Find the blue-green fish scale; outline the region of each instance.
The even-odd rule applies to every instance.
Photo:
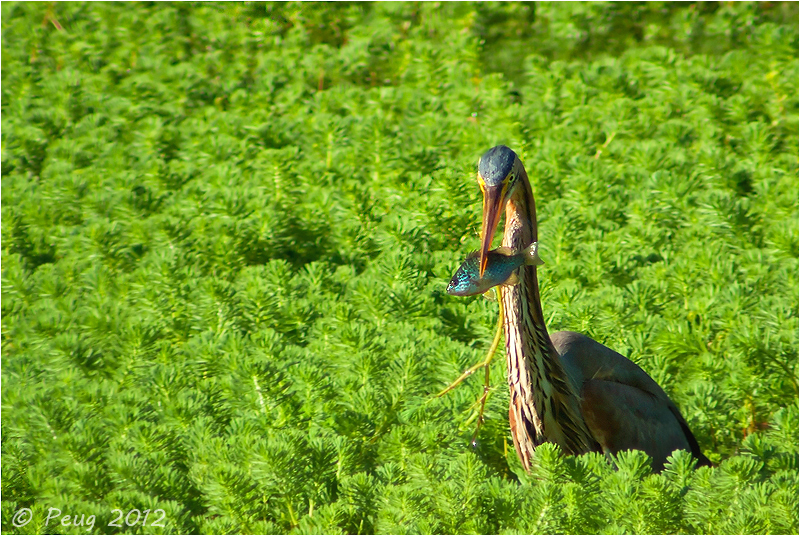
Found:
[[[493,287],[504,283],[510,278],[513,271],[524,263],[525,254],[506,255],[493,250],[488,252],[487,266],[482,279],[479,275],[479,252],[470,253],[466,259],[458,269],[447,287],[447,292],[452,295],[461,296],[468,296],[483,293]]]

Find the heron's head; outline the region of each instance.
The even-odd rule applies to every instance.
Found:
[[[477,179],[483,195],[483,215],[481,237],[480,262],[480,276],[483,276],[488,260],[487,252],[490,250],[493,237],[503,211],[520,179],[521,163],[516,154],[508,147],[500,145],[486,151],[479,161]]]

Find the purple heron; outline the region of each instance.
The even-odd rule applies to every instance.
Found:
[[[689,451],[701,465],[710,465],[679,410],[659,385],[643,370],[629,359],[584,335],[574,332],[562,331],[549,335],[543,316],[535,263],[518,267],[518,284],[500,286],[510,392],[509,422],[513,440],[519,459],[526,470],[530,470],[534,448],[544,442],[557,443],[565,453],[574,455],[594,451],[609,455],[627,449],[642,450],[652,457],[653,470],[660,471],[671,453],[678,448]],[[505,208],[505,225],[502,246],[519,252],[538,240],[535,204],[530,183],[524,165],[511,149],[501,145],[488,150],[480,159],[477,178],[483,197],[483,214],[479,263],[481,277],[485,271],[494,233]]]

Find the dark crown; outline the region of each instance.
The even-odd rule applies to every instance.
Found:
[[[503,145],[499,145],[487,151],[481,158],[479,162],[479,172],[487,186],[500,186],[505,179],[510,174],[517,156],[511,149]]]

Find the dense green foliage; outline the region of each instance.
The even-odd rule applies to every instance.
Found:
[[[348,532],[798,533],[798,45],[797,4],[395,4],[138,4],[2,3],[2,530],[6,532],[86,532],[86,527],[43,526],[49,507],[98,517],[93,532]],[[484,354],[493,335],[497,304],[443,294],[448,278],[477,242],[481,200],[474,178],[478,155],[499,142],[514,148],[528,168],[539,206],[543,306],[550,330],[579,330],[633,359],[657,380],[681,408],[705,452],[719,467],[694,470],[683,452],[659,475],[651,475],[643,453],[622,453],[614,470],[599,454],[564,458],[552,444],[539,447],[533,474],[524,474],[509,441],[504,359],[495,360],[485,425],[474,449],[469,446],[481,380],[475,377],[440,400],[431,397]],[[165,527],[108,528],[115,509],[165,509]],[[21,507],[33,508],[34,521],[16,530],[11,517]]]

